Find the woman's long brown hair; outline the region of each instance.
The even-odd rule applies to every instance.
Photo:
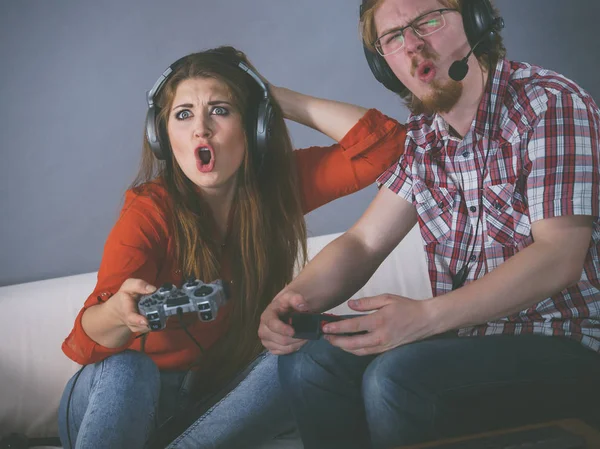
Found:
[[[237,186],[233,201],[233,215],[229,241],[233,245],[232,276],[236,294],[228,333],[208,351],[209,365],[217,370],[209,373],[211,388],[229,379],[261,352],[262,346],[257,334],[261,313],[276,294],[291,280],[297,263],[303,264],[306,259],[306,231],[291,143],[280,108],[275,104],[268,146],[261,171],[257,173],[252,154],[256,149],[248,147],[248,127],[252,126],[257,103],[261,92],[256,82],[234,64],[235,58],[248,62],[244,54],[230,47],[221,47],[216,49],[189,55],[165,84],[158,99],[159,112],[157,128],[161,130],[161,145],[167,145],[166,124],[177,87],[184,80],[194,78],[214,78],[228,85],[232,101],[241,113],[243,122],[246,126],[246,154],[237,175]],[[172,200],[171,225],[174,236],[178,262],[184,274],[209,282],[220,278],[220,244],[215,241],[213,220],[209,209],[203,206],[202,198],[194,184],[186,177],[176,162],[170,150],[166,161],[162,162],[155,159],[145,137],[141,167],[132,187],[143,193],[143,183],[158,179],[163,182]]]

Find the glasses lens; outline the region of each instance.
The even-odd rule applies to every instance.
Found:
[[[375,45],[378,52],[383,56],[391,54],[396,52],[400,50],[404,45],[404,39],[403,30],[399,30],[388,34],[382,37],[376,41]]]
[[[445,20],[442,12],[437,11],[427,14],[420,18],[417,22],[413,24],[413,29],[421,36],[427,36],[436,32],[443,28],[445,25]]]

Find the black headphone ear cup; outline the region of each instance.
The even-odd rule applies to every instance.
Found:
[[[267,153],[272,124],[274,112],[269,96],[259,102],[254,126],[250,128],[251,136],[253,133],[253,156],[256,167],[260,170],[263,164],[265,155]]]
[[[496,21],[492,6],[489,0],[467,0],[463,2],[462,9],[463,26],[471,48],[476,47],[474,53],[477,57],[489,52],[492,46],[496,32],[494,25]]]
[[[148,108],[146,119],[146,136],[151,149],[153,153],[157,159],[162,160],[166,159],[166,152],[162,150],[161,141],[161,133],[159,129],[157,129],[157,110],[155,106],[153,106]]]
[[[371,51],[367,46],[363,45],[363,48],[366,59],[371,71],[377,80],[381,83],[388,89],[398,94],[402,95],[406,93],[406,88],[399,80],[393,72],[383,57],[379,53]]]

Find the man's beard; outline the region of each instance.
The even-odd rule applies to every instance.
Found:
[[[413,114],[417,115],[422,114],[432,115],[436,113],[447,113],[456,105],[462,94],[463,86],[461,82],[450,80],[443,84],[434,79],[430,84],[433,91],[421,99],[417,98],[413,93],[412,97],[412,101],[407,105]]]
[[[420,99],[411,93],[410,101],[407,105],[411,112],[416,115],[423,114],[432,115],[436,113],[447,113],[454,107],[462,95],[463,87],[462,83],[453,80],[449,80],[443,84],[436,80],[434,80],[429,84],[433,91]],[[428,59],[435,62],[439,60],[439,55],[427,46],[425,46],[422,51],[423,58]],[[418,65],[417,60],[413,58],[411,74],[413,77]]]

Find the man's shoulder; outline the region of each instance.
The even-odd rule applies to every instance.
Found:
[[[564,97],[570,97],[591,105],[593,101],[589,94],[573,81],[557,72],[524,62],[507,61],[510,71],[502,100],[502,107],[500,119],[500,126],[504,134],[512,134],[508,140],[516,138],[528,129],[534,127],[550,108],[565,104],[560,99]]]
[[[588,93],[572,80],[563,75],[551,70],[523,62],[510,62],[511,72],[508,83],[509,87],[505,99],[505,104],[513,106],[517,104],[529,104],[534,109],[541,113],[546,110],[549,97],[568,96],[575,96],[585,99],[591,99]]]

